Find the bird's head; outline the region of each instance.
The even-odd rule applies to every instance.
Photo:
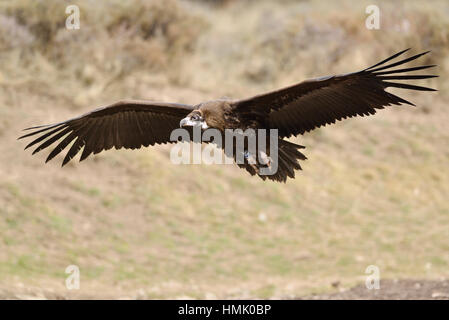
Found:
[[[208,128],[210,128],[209,127],[206,122],[201,111],[199,110],[194,110],[184,118],[180,121],[180,127],[183,128],[195,127],[199,127],[204,130]]]

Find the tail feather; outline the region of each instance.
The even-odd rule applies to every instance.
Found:
[[[279,139],[278,141],[277,160],[273,155],[269,155],[269,164],[260,164],[262,163],[252,164],[246,162],[242,164],[238,164],[239,167],[244,169],[249,172],[252,176],[257,175],[263,180],[267,179],[280,182],[286,182],[287,178],[295,178],[295,170],[302,170],[298,160],[305,160],[307,159],[305,155],[298,150],[306,147],[288,141]],[[273,174],[264,174],[261,168],[269,166],[274,170],[276,168]]]
[[[303,149],[306,147],[284,140],[279,140],[278,145],[278,156],[277,171],[272,175],[259,176],[263,179],[267,178],[271,180],[282,182],[286,182],[287,178],[295,178],[295,170],[302,170],[299,160],[306,160],[307,158],[304,154],[299,151],[299,149]],[[277,161],[274,158],[273,161]]]

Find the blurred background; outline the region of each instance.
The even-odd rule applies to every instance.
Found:
[[[444,281],[449,275],[449,211],[448,132],[449,1],[231,1],[186,1],[0,0],[0,298],[291,298],[337,292],[365,282],[367,265],[379,266],[381,280]],[[291,140],[306,146],[307,160],[295,179],[283,184],[261,181],[235,166],[175,165],[169,161],[169,147],[160,146],[137,151],[109,151],[89,158],[81,164],[75,161],[60,169],[61,157],[45,165],[46,151],[31,157],[31,150],[23,151],[26,141],[16,141],[23,128],[63,120],[124,98],[194,103],[223,96],[242,98],[318,76],[357,71],[411,46],[410,55],[432,49],[432,53],[411,64],[439,64],[432,72],[441,77],[417,83],[439,89],[436,93],[396,91],[419,107],[392,107],[368,118],[350,119]],[[70,291],[65,287],[66,267],[73,264],[80,267],[80,289]],[[380,7],[380,30],[367,30],[365,8],[372,3]],[[66,30],[66,9],[71,3],[80,7],[80,30]]]

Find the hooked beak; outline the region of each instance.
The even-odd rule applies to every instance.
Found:
[[[180,122],[180,128],[189,127],[200,127],[203,129],[207,129],[208,127],[208,126],[204,120],[198,121],[191,120],[190,116],[185,118],[183,118]]]
[[[191,119],[187,118],[183,118],[180,122],[179,126],[181,127],[179,128],[182,128],[188,125],[188,121]]]

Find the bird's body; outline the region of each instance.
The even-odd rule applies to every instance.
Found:
[[[244,168],[252,175],[257,175],[264,179],[286,182],[287,177],[295,178],[295,170],[301,169],[299,161],[307,158],[298,150],[305,147],[290,142],[285,139],[349,117],[371,115],[389,105],[414,104],[384,90],[389,87],[423,91],[434,91],[434,89],[397,82],[397,80],[411,80],[431,78],[435,75],[411,75],[403,73],[434,67],[429,65],[394,70],[390,69],[418,58],[427,52],[391,64],[385,64],[408,50],[406,49],[362,71],[341,75],[318,78],[304,81],[295,85],[241,100],[221,99],[204,102],[194,106],[182,104],[127,100],[96,110],[76,118],[52,125],[29,128],[35,130],[19,138],[40,134],[38,138],[32,141],[26,148],[41,142],[33,154],[62,139],[49,155],[47,161],[54,157],[73,142],[63,161],[63,166],[83,148],[80,161],[103,150],[126,148],[133,149],[151,145],[172,142],[169,135],[178,127],[199,127],[203,130],[216,129],[224,135],[226,130],[265,130],[276,129],[278,134],[277,147],[276,172],[267,176],[260,173],[261,163],[252,164],[247,161],[251,155],[244,149],[245,163],[237,163],[240,167]],[[236,158],[235,147],[229,156]],[[265,155],[270,158],[269,152]]]

